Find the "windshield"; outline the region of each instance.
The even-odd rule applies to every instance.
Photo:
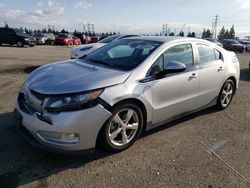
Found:
[[[228,40],[228,43],[231,44],[240,44],[238,41],[234,40]]]
[[[218,42],[216,39],[210,38],[205,39],[211,42]]]
[[[109,43],[119,37],[119,35],[115,35],[113,36],[109,36],[97,42],[100,43]]]
[[[106,45],[103,47],[98,49],[86,56],[84,56],[79,59],[83,59],[88,62],[93,63],[100,64],[114,68],[125,70],[130,70],[134,68],[140,64],[157,48],[162,44],[162,42],[145,40],[133,39],[122,39]]]
[[[25,31],[19,29],[15,29],[16,34],[20,36],[28,37],[28,36],[25,32]]]
[[[36,33],[32,36],[37,37],[41,37],[43,35],[40,33]]]
[[[66,34],[58,34],[57,37],[62,38],[67,38],[68,35]]]

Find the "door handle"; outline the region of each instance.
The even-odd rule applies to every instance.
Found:
[[[218,70],[218,72],[223,71],[223,67],[221,65]]]
[[[192,73],[190,77],[188,78],[193,79],[197,77],[196,73]]]

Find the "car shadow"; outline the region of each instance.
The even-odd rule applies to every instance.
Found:
[[[240,80],[243,81],[250,81],[250,69],[248,68],[244,68],[246,69],[241,69],[240,76]]]
[[[3,44],[5,45],[0,45],[0,49],[2,47],[17,48],[30,48],[30,46],[28,45],[24,45],[23,47],[19,47],[16,45],[7,45]]]
[[[15,187],[23,185],[41,179],[68,169],[82,167],[89,162],[97,160],[115,154],[98,149],[97,149],[95,153],[87,156],[66,156],[53,154],[40,150],[30,147],[22,137],[16,127],[17,123],[13,115],[10,111],[9,113],[0,114],[0,182],[0,187]],[[142,138],[160,131],[163,131],[182,122],[187,121],[197,116],[206,115],[217,111],[213,108],[209,108],[169,123],[149,131],[142,134],[141,138]]]
[[[23,70],[24,73],[28,74],[32,72],[36,69],[40,67],[41,66],[27,66],[29,67],[25,67]]]

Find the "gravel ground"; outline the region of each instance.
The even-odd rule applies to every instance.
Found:
[[[0,172],[0,187],[106,187],[205,187],[209,188],[216,187],[250,187],[250,71],[247,66],[250,59],[250,53],[237,54],[241,64],[241,79],[239,89],[229,108],[223,111],[218,111],[212,108],[203,111],[166,125],[146,133],[129,149],[120,153],[112,154],[99,151],[90,156],[80,157],[68,157],[55,155],[31,148],[19,134],[15,127],[15,123],[12,112],[14,107],[15,98],[27,74],[38,66],[49,63],[69,58],[71,47],[51,46],[41,46],[22,48],[3,46],[0,49]],[[208,151],[214,150],[216,155]]]

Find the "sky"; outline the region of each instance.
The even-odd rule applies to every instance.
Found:
[[[204,28],[211,28],[216,14],[219,14],[218,25],[218,31],[224,26],[229,29],[234,24],[236,32],[239,37],[250,36],[250,0],[219,0],[215,1],[205,0],[146,0],[0,0],[0,26],[4,25],[5,20],[10,27],[26,27],[29,29],[39,29],[46,28],[50,25],[54,25],[57,30],[65,29],[71,31],[77,30],[82,32],[83,28],[83,24],[90,23],[95,24],[95,32],[105,32],[109,31],[125,33],[147,33],[151,34],[157,32],[162,32],[162,24],[167,24],[171,31],[179,32],[184,25],[185,35],[189,30],[200,34]]]

